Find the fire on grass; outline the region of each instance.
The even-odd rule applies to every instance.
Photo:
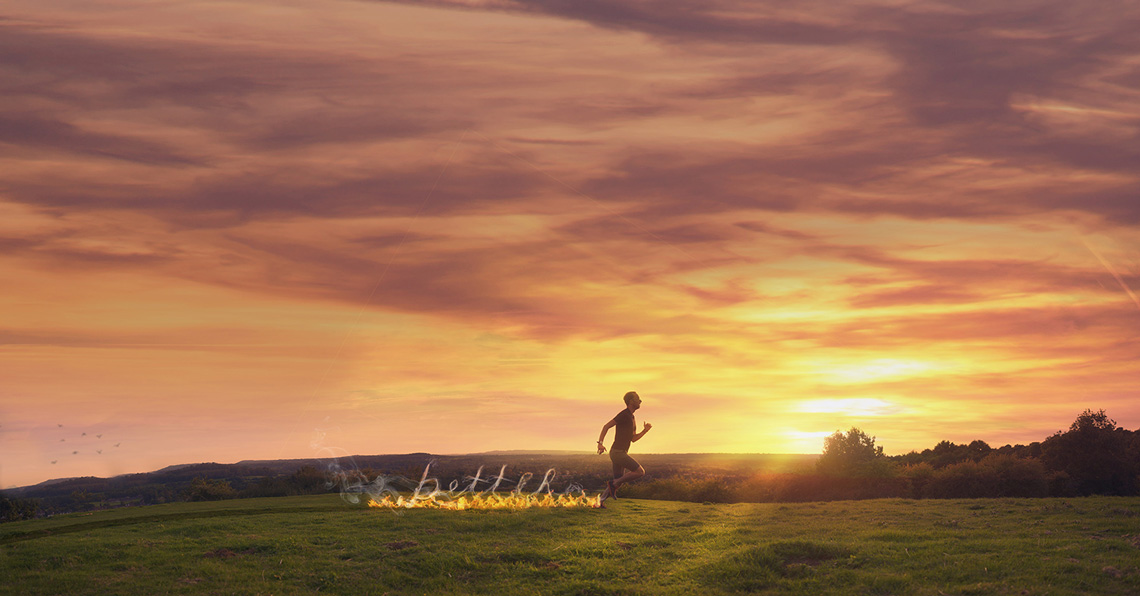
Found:
[[[477,495],[469,496],[461,496],[455,499],[421,498],[398,496],[393,500],[391,495],[386,495],[378,501],[369,499],[368,507],[385,508],[430,508],[456,510],[481,509],[518,509],[536,507],[563,507],[567,508],[580,507],[588,507],[595,508],[600,506],[600,496],[548,494],[540,498],[533,495],[519,495],[513,493],[505,496],[493,494],[486,496]]]
[[[466,479],[470,482],[461,488],[459,481],[452,481],[445,490],[438,479],[429,477],[430,462],[410,495],[400,494],[399,485],[406,482],[409,489],[411,485],[405,478],[378,476],[370,481],[360,473],[347,473],[334,464],[334,475],[340,485],[342,498],[356,505],[363,494],[369,507],[391,509],[412,509],[419,508],[457,510],[548,508],[598,508],[602,504],[600,495],[589,495],[579,485],[571,485],[559,494],[550,487],[555,475],[554,469],[548,470],[535,491],[524,491],[525,486],[534,475],[526,472],[516,483],[505,478],[505,464],[496,477],[482,478],[483,467],[474,476]],[[514,488],[504,493],[498,492],[504,482],[515,484]]]

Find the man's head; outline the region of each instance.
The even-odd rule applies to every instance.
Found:
[[[641,399],[635,391],[630,391],[625,394],[623,398],[628,409],[635,411],[641,406]]]

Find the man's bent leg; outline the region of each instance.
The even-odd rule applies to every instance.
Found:
[[[645,474],[644,468],[625,452],[611,452],[611,458],[614,463],[615,473],[615,478],[612,484],[613,488],[611,492],[615,494],[618,488],[625,483],[641,477]]]
[[[613,482],[614,490],[618,488],[623,484],[644,476],[645,472],[644,468],[638,464],[637,469],[626,472],[621,477],[614,480]]]

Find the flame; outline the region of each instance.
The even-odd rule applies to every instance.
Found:
[[[455,499],[426,496],[418,498],[400,495],[393,499],[392,495],[385,495],[377,500],[369,497],[368,507],[397,509],[402,508],[422,508],[456,510],[497,509],[517,509],[539,507],[551,508],[558,507],[568,508],[579,507],[597,508],[601,506],[600,496],[557,494],[547,494],[542,496],[513,494],[505,495],[492,494],[486,495],[461,496]]]
[[[353,505],[359,502],[359,495],[364,494],[368,507],[392,509],[410,509],[417,508],[461,510],[519,509],[539,507],[549,508],[602,507],[601,495],[588,495],[579,485],[572,485],[561,493],[554,493],[550,486],[555,474],[554,468],[548,470],[538,488],[532,492],[523,492],[523,488],[533,475],[527,472],[515,483],[515,489],[505,494],[496,491],[505,480],[506,465],[502,467],[497,477],[483,479],[481,466],[467,487],[460,489],[458,481],[453,481],[447,490],[442,489],[439,479],[428,477],[430,462],[415,489],[407,496],[400,494],[393,485],[406,480],[380,476],[370,482],[358,473],[348,474],[334,465],[336,480],[329,484],[340,483],[342,497]],[[479,491],[480,483],[491,484],[487,490]]]

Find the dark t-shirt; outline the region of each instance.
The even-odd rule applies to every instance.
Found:
[[[624,409],[611,420],[615,423],[615,438],[610,450],[621,451],[628,451],[634,434],[636,425],[634,415],[628,409]]]

